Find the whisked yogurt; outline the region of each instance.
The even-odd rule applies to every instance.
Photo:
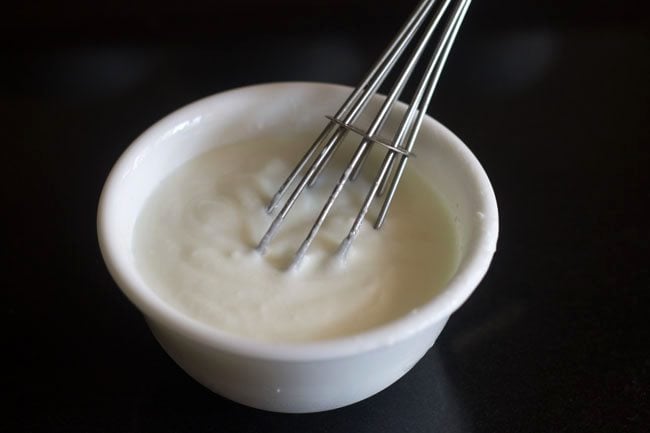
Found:
[[[379,231],[372,228],[377,209],[371,209],[344,263],[334,254],[352,224],[369,187],[369,182],[361,178],[345,187],[299,269],[289,272],[285,270],[340,175],[346,151],[329,165],[314,188],[303,193],[264,256],[253,250],[272,220],[264,208],[302,152],[306,139],[299,137],[292,139],[272,139],[235,143],[212,150],[184,164],[161,183],[147,200],[137,220],[134,232],[133,253],[142,277],[165,301],[188,316],[227,332],[257,339],[287,342],[314,341],[355,334],[384,324],[410,313],[436,295],[457,268],[459,256],[455,229],[450,214],[432,188],[412,170],[406,170],[384,227]],[[375,173],[371,162],[367,172]]]

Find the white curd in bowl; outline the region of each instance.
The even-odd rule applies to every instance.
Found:
[[[296,413],[328,410],[357,402],[382,390],[403,376],[434,344],[450,316],[466,301],[486,273],[495,250],[499,229],[496,199],[487,175],[475,157],[455,135],[433,119],[425,117],[412,157],[384,227],[379,232],[371,228],[379,203],[375,203],[343,266],[332,258],[368,188],[362,182],[347,185],[333,215],[296,274],[283,271],[342,170],[333,166],[315,190],[307,191],[270,245],[267,257],[252,251],[271,220],[262,210],[287,173],[325,123],[324,115],[334,113],[353,89],[324,83],[273,83],[232,90],[197,101],[165,117],[137,138],[117,161],[107,179],[98,207],[98,239],[107,268],[125,295],[141,311],[158,342],[183,370],[209,389],[232,400],[261,409]],[[379,95],[368,103],[372,119],[383,99]],[[341,148],[340,158],[357,146],[353,143]]]
[[[436,296],[455,272],[460,256],[457,237],[451,214],[431,186],[407,167],[385,225],[380,231],[372,228],[382,198],[376,199],[344,263],[334,253],[350,228],[370,186],[366,178],[347,184],[299,269],[286,272],[286,268],[333,188],[358,141],[347,140],[313,189],[305,190],[264,256],[253,250],[273,218],[264,211],[266,205],[313,137],[309,136],[267,137],[236,142],[207,151],[182,165],[161,181],[146,201],[135,224],[132,245],[136,265],[146,283],[167,303],[189,317],[232,334],[275,342],[316,341],[357,334],[407,315]],[[370,161],[364,169],[367,178],[374,176],[379,161]],[[382,156],[385,150],[374,149],[373,153]]]

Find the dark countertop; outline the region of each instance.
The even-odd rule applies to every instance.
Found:
[[[52,23],[41,13],[33,26],[22,14],[14,27],[4,22],[3,32],[19,36],[32,32],[33,39],[14,38],[3,54],[5,61],[0,76],[0,114],[3,123],[4,283],[1,302],[5,332],[1,432],[429,432],[650,432],[650,293],[647,203],[650,196],[647,170],[650,165],[648,32],[636,16],[629,17],[616,8],[610,21],[604,12],[589,15],[593,20],[571,24],[574,15],[561,15],[556,26],[527,16],[526,25],[492,25],[485,4],[467,19],[429,112],[458,134],[480,159],[492,181],[500,207],[501,233],[493,264],[482,284],[450,321],[435,346],[415,368],[390,388],[363,402],[336,411],[305,415],[273,414],[240,406],[207,391],[182,372],[156,343],[142,319],[112,281],[100,258],[95,232],[95,210],[103,181],[118,156],[139,133],[165,114],[200,97],[243,85],[270,81],[309,80],[354,84],[388,39],[388,30],[373,36],[359,32],[349,23],[315,29],[304,24],[284,33],[257,17],[258,33],[242,32],[202,40],[208,29],[192,33],[188,23],[177,38],[173,32],[144,35],[127,26],[127,36],[106,32],[112,20],[99,20],[97,33],[89,25],[49,36],[37,23]],[[242,21],[247,14],[241,11],[233,16]]]

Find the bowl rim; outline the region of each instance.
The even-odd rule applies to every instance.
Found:
[[[160,298],[137,277],[134,265],[118,254],[118,242],[112,234],[109,216],[111,203],[117,203],[115,199],[125,165],[153,139],[160,136],[167,126],[179,119],[186,118],[189,112],[195,113],[219,104],[222,98],[258,93],[267,94],[271,90],[281,92],[320,88],[320,90],[351,91],[351,87],[335,84],[315,82],[275,82],[241,87],[218,93],[188,104],[166,116],[147,129],[127,147],[112,168],[106,180],[99,199],[97,215],[97,232],[101,254],[109,272],[124,294],[148,319],[172,332],[219,350],[248,357],[288,361],[311,361],[345,357],[393,345],[448,319],[474,291],[487,271],[496,248],[499,226],[496,198],[486,173],[476,158],[462,141],[443,125],[427,115],[422,128],[435,127],[461,156],[472,181],[482,189],[479,198],[483,216],[476,222],[478,235],[454,276],[439,293],[428,302],[418,307],[418,311],[369,330],[353,335],[324,340],[305,342],[278,342],[261,340],[229,333],[194,319],[174,309]]]

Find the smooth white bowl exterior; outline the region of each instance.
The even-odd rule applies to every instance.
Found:
[[[460,140],[433,119],[426,117],[415,148],[418,157],[410,159],[408,169],[420,171],[443,198],[452,212],[459,234],[461,260],[457,272],[440,294],[409,316],[364,333],[334,340],[300,344],[280,344],[253,340],[225,333],[182,314],[163,302],[138,274],[131,247],[133,227],[144,202],[162,179],[188,160],[214,147],[269,135],[290,137],[306,131],[316,132],[325,125],[324,115],[334,113],[352,89],[342,86],[314,83],[276,83],[242,88],[212,96],[184,107],[163,119],[140,136],[122,155],[108,177],[100,200],[98,214],[98,233],[101,250],[109,271],[126,296],[141,310],[154,334],[169,355],[189,374],[208,388],[232,400],[261,409],[284,412],[310,412],[327,410],[351,404],[377,393],[404,375],[432,346],[451,314],[466,300],[487,271],[495,249],[498,232],[498,215],[495,197],[487,177],[477,160]],[[378,106],[382,98],[376,98],[371,105]],[[299,147],[297,157],[305,150]]]

